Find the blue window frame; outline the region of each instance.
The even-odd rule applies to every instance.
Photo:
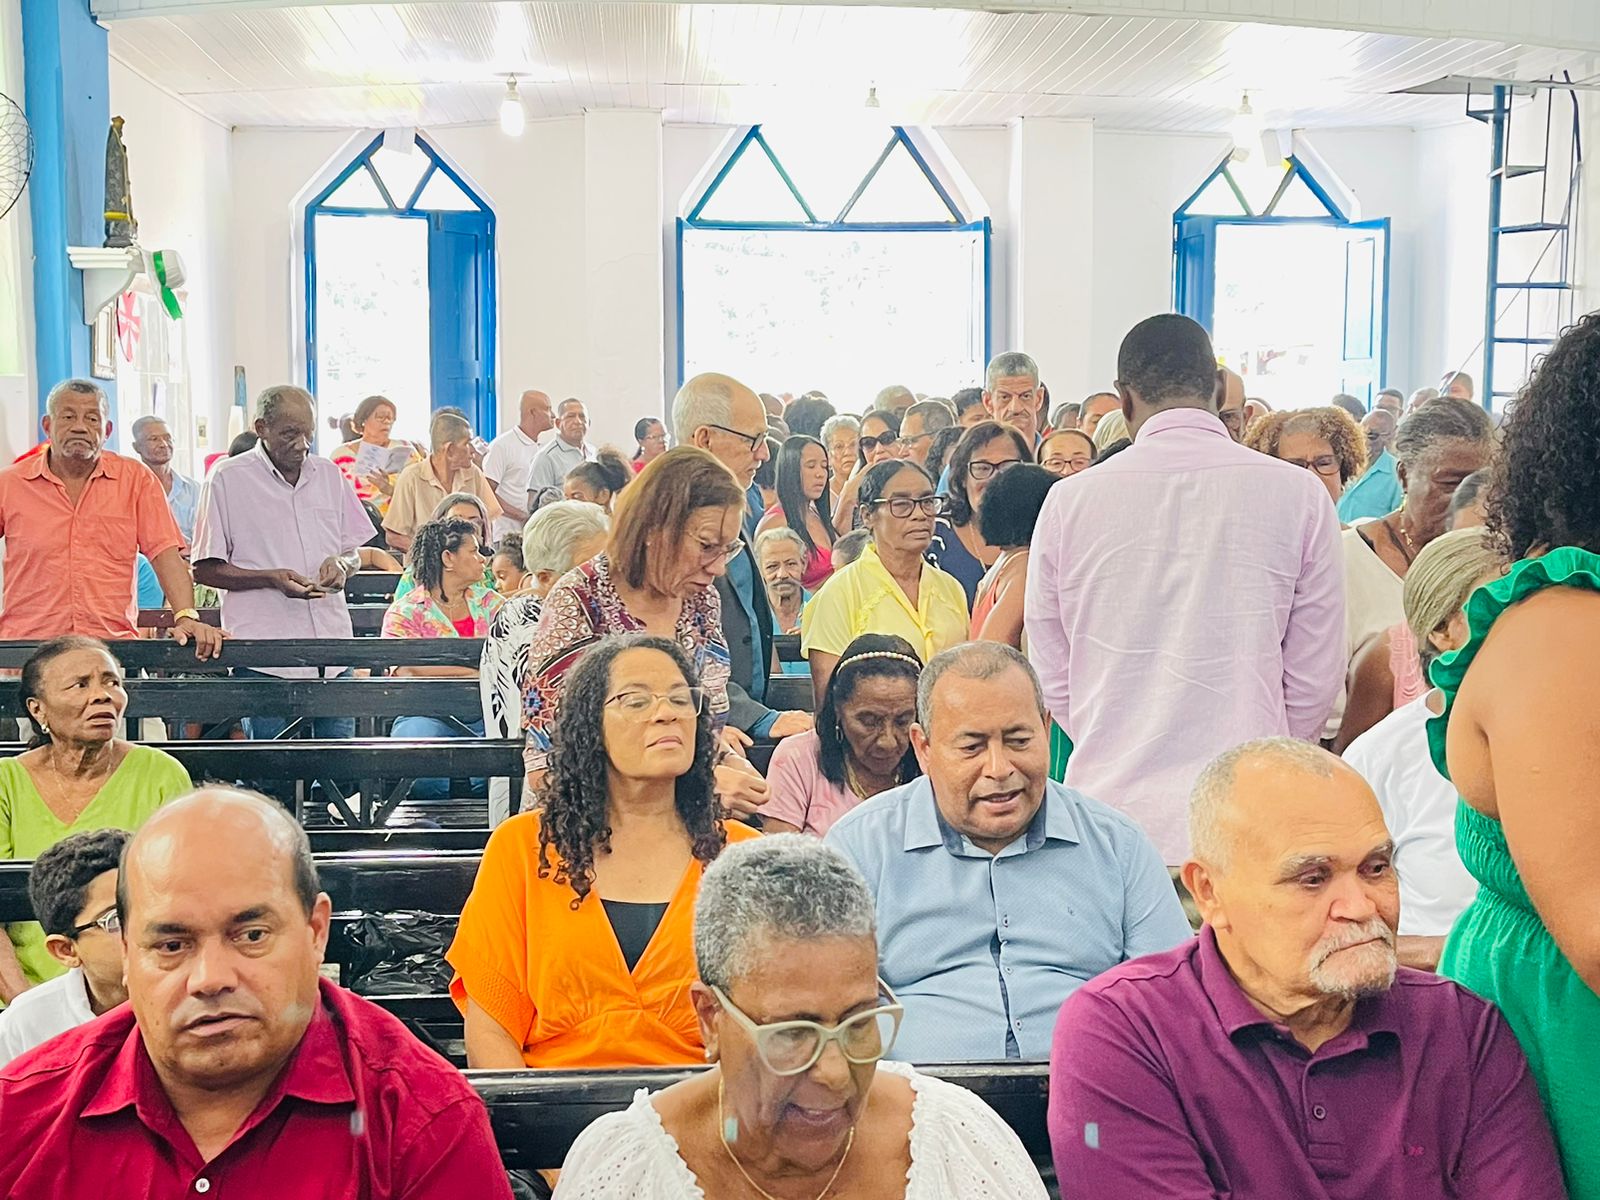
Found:
[[[387,149],[382,135],[376,136],[306,205],[304,216],[307,387],[315,393],[318,385],[317,306],[317,217],[383,217],[418,221],[425,228],[430,407],[460,407],[480,435],[489,439],[496,431],[496,284],[495,215],[487,203],[419,133],[410,155]]]
[[[1343,230],[1344,280],[1342,344],[1339,349],[1339,388],[1369,403],[1385,381],[1387,354],[1387,316],[1390,220],[1353,221],[1297,157],[1283,160],[1281,174],[1256,171],[1247,175],[1235,171],[1231,159],[1224,158],[1174,214],[1173,309],[1196,320],[1214,335],[1219,231],[1238,226],[1325,226]]]
[[[854,251],[871,242],[862,259],[884,261],[885,235],[909,235],[924,239],[920,246],[948,250],[940,256],[945,277],[971,290],[974,301],[966,316],[951,311],[949,333],[977,366],[971,381],[978,380],[991,351],[990,219],[969,219],[904,127],[888,126],[887,139],[860,176],[815,170],[822,158],[849,152],[817,137],[780,146],[761,124],[748,129],[676,226],[677,376],[680,385],[687,373],[689,328],[704,297],[694,294],[708,273],[686,270],[686,246],[691,253],[714,241],[723,257],[716,274],[724,278],[759,268],[752,258],[770,265],[801,235],[855,236]],[[879,311],[864,314],[878,323],[874,329],[848,317],[836,318],[828,328],[792,332],[790,341],[807,340],[814,347],[876,338],[893,315]],[[745,240],[745,259],[739,261],[734,243],[747,234],[772,236]],[[950,388],[963,386],[964,376],[948,382]],[[934,240],[936,235],[956,235],[946,240]],[[728,315],[724,304],[716,318]]]

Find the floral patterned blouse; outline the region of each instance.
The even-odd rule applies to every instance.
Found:
[[[462,636],[453,623],[425,589],[418,586],[393,600],[385,614],[380,636],[400,638],[429,638]],[[481,638],[487,635],[491,621],[503,603],[501,595],[477,582],[467,589],[467,601],[474,628],[472,636]]]
[[[643,631],[643,623],[627,610],[609,575],[609,558],[604,552],[562,576],[545,598],[539,625],[529,649],[528,673],[523,686],[524,759],[530,773],[547,768],[551,736],[566,676],[585,651],[607,635]],[[719,734],[728,713],[729,652],[721,621],[720,600],[715,588],[706,588],[684,602],[676,627],[676,638],[694,665],[706,697],[714,728]]]
[[[386,514],[391,496],[380,492],[365,478],[357,475],[355,466],[357,453],[362,445],[361,439],[339,445],[329,456],[330,461],[337,465],[355,489],[358,498],[372,504],[382,517]],[[410,463],[418,461],[426,456],[422,449],[415,444],[396,439],[391,441],[390,446],[409,446],[411,453]]]

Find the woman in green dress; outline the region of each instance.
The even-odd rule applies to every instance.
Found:
[[[103,642],[75,635],[55,639],[42,645],[21,669],[20,690],[29,717],[38,731],[29,749],[16,757],[0,760],[0,859],[30,859],[71,834],[105,828],[135,829],[161,804],[192,789],[187,772],[173,757],[159,750],[130,743],[115,736],[128,704],[120,667]],[[9,1003],[17,994],[60,973],[65,969],[46,949],[44,933],[35,921],[9,924],[9,938],[0,937],[0,998]]]
[[[1428,725],[1434,760],[1458,788],[1457,843],[1464,864],[1481,884],[1477,897],[1458,919],[1446,943],[1439,970],[1499,1005],[1524,1047],[1555,1131],[1572,1200],[1600,1200],[1600,968],[1600,314],[1592,314],[1568,330],[1543,360],[1511,411],[1488,504],[1488,524],[1511,565],[1505,576],[1476,590],[1466,605],[1469,641],[1433,666],[1432,679],[1446,697],[1446,712]]]

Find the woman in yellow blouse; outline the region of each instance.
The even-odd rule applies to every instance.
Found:
[[[924,560],[938,516],[947,510],[948,498],[936,495],[933,479],[920,467],[911,461],[893,460],[876,463],[862,475],[858,499],[863,524],[872,538],[857,560],[835,572],[806,605],[802,621],[802,649],[808,658],[819,705],[840,654],[857,636],[869,632],[906,638],[925,662],[941,650],[967,640],[969,616],[965,593],[958,579]]]

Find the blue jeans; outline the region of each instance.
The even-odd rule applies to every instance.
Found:
[[[466,724],[471,733],[464,733],[454,724],[434,717],[422,716],[402,716],[393,721],[390,737],[401,739],[451,738],[471,736],[484,737],[484,725],[481,720]],[[449,797],[449,780],[445,778],[427,778],[414,780],[409,793],[410,798],[423,800],[444,799]],[[486,794],[487,782],[483,779],[472,779],[470,783],[473,796]]]

